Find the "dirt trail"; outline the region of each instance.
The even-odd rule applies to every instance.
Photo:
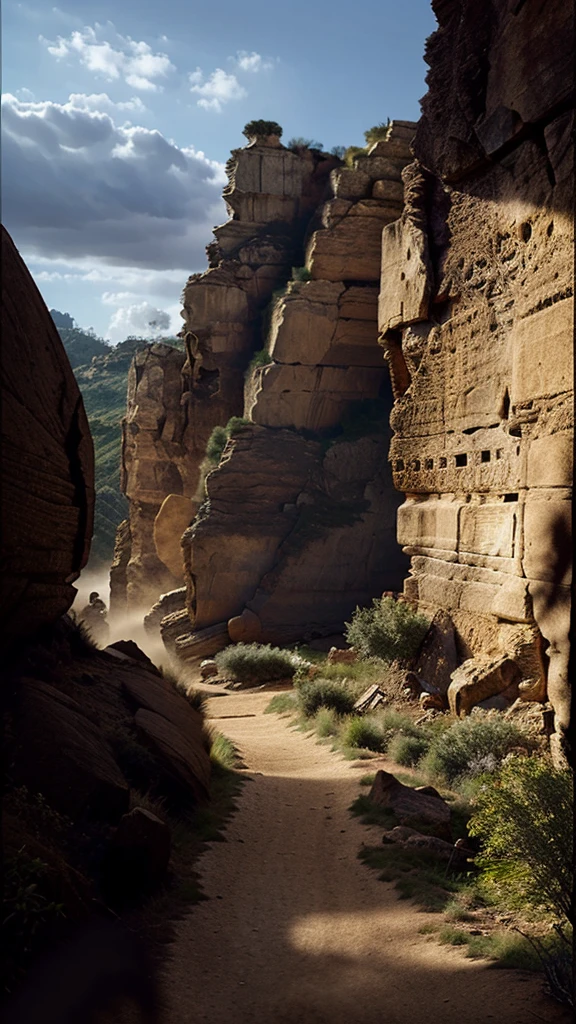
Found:
[[[392,885],[379,882],[375,873],[356,860],[360,845],[380,842],[381,828],[368,829],[350,816],[347,809],[359,791],[358,780],[369,766],[347,762],[311,737],[293,729],[275,715],[263,715],[270,693],[246,693],[213,698],[209,710],[218,728],[238,746],[248,770],[237,813],[227,829],[225,843],[213,844],[200,863],[202,886],[209,900],[196,906],[179,925],[164,979],[168,1006],[165,1020],[171,1024],[225,1024],[441,1024],[531,1024],[538,1021],[559,1023],[568,1017],[541,994],[541,979],[515,971],[497,971],[417,933],[420,927],[437,916],[419,912],[396,896]]]

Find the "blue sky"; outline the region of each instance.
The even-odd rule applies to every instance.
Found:
[[[78,323],[116,342],[129,334],[145,333],[150,319],[158,320],[166,331],[179,330],[180,293],[189,273],[206,269],[205,246],[211,239],[211,228],[226,217],[220,194],[225,180],[223,166],[232,148],[243,144],[242,127],[251,118],[271,118],[283,124],[285,141],[294,136],[313,138],[329,149],[336,145],[363,144],[363,130],[388,118],[417,120],[425,85],[424,42],[436,25],[428,0],[368,0],[355,6],[338,0],[293,0],[280,8],[260,0],[203,4],[170,0],[156,3],[73,0],[59,8],[44,2],[4,0],[3,37],[3,220],[31,270],[49,306],[71,313]]]

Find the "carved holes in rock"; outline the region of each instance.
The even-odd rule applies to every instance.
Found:
[[[554,223],[552,220],[548,225],[546,231],[547,236],[550,237],[552,234],[554,230]]]
[[[421,463],[419,459],[415,459],[413,460],[412,461],[412,466],[411,468],[415,471],[419,471],[421,467]]]
[[[401,458],[396,460],[395,468],[397,472],[404,470],[404,462]]]
[[[501,459],[503,454],[503,450],[501,449],[497,449],[495,455],[496,459],[499,460]]]
[[[517,445],[516,448],[516,456],[519,456],[520,454],[520,445]]]
[[[424,465],[426,470],[432,470],[434,467],[434,460],[431,458],[427,458]]]
[[[412,249],[408,248],[406,256],[406,259],[409,261],[411,258],[411,250]]]
[[[482,450],[481,453],[481,462],[483,463],[487,463],[491,461],[491,452],[488,450]]]
[[[517,502],[519,495],[516,491],[512,493],[508,493],[504,495],[503,500],[506,503]]]
[[[455,465],[459,468],[467,466],[468,458],[466,453],[460,453],[455,456]]]
[[[404,272],[401,272],[400,276],[400,280],[403,281],[404,281],[406,276]]]
[[[527,242],[530,240],[532,233],[532,227],[530,222],[526,221],[519,225],[517,230],[518,236],[522,241]]]
[[[440,457],[439,462],[439,468],[447,468],[447,459],[444,457]]]

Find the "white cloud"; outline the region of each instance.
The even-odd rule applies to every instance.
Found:
[[[9,94],[3,97],[3,217],[19,248],[35,260],[46,259],[46,272],[62,272],[55,261],[64,261],[79,270],[82,261],[86,275],[95,267],[146,268],[153,272],[179,271],[185,274],[206,267],[205,246],[211,239],[213,225],[226,218],[220,193],[225,177],[223,166],[191,147],[182,148],[167,140],[160,132],[128,124],[118,125],[110,113],[92,108],[95,98],[76,93],[64,105],[53,102],[24,102]],[[106,291],[136,291],[127,280],[108,285]]]
[[[131,113],[142,114],[147,112],[147,108],[139,97],[134,97],[128,101],[118,102],[113,101],[106,93],[92,94],[71,94],[68,103],[64,106],[85,110],[89,110],[108,113],[126,111]]]
[[[148,301],[140,303],[121,307],[113,314],[108,327],[107,336],[112,342],[119,342],[131,335],[155,336],[170,331],[172,324],[170,313],[153,306]]]
[[[205,82],[202,70],[198,67],[195,72],[188,74],[192,92],[198,94],[201,98],[197,101],[197,105],[207,110],[213,110],[218,113],[222,112],[223,105],[229,102],[244,99],[247,95],[247,91],[238,81],[235,75],[229,74],[220,68],[216,68]]]
[[[148,43],[134,40],[129,36],[124,37],[117,32],[109,21],[106,26],[95,23],[94,27],[87,26],[81,31],[73,31],[69,37],[58,36],[56,41],[52,42],[40,36],[40,40],[47,46],[48,52],[58,60],[66,58],[75,58],[90,71],[111,81],[123,80],[133,88],[145,91],[159,91],[161,87],[157,80],[176,70],[166,53],[154,53]]]
[[[250,52],[243,50],[239,50],[236,55],[235,61],[240,70],[247,72],[255,73],[272,69],[275,63],[269,59],[265,59],[261,55],[254,51]]]

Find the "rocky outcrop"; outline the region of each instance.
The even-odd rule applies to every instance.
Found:
[[[332,195],[319,211],[319,225],[308,240],[305,271],[290,282],[271,308],[264,358],[247,376],[243,414],[247,422],[229,441],[219,465],[206,479],[206,501],[183,539],[192,640],[178,646],[181,656],[197,656],[195,640],[209,640],[204,631],[215,628],[214,639],[221,643],[223,628],[229,623],[228,638],[280,643],[339,631],[356,606],[387,589],[398,589],[404,566],[395,541],[395,515],[398,498],[391,485],[388,464],[390,385],[377,341],[377,285],[382,225],[397,217],[402,205],[398,184],[402,168],[410,157],[409,140],[415,126],[393,124],[387,140],[376,144],[354,169],[340,168],[331,173]],[[340,257],[347,252],[346,267]]]
[[[433,4],[440,26],[428,43],[429,86],[414,146],[417,160],[403,171],[405,206],[401,219],[384,229],[378,322],[394,385],[392,463],[395,485],[407,495],[398,515],[398,537],[413,561],[404,594],[423,609],[447,611],[456,625],[459,658],[507,655],[510,649],[510,624],[523,628],[532,655],[530,676],[534,692],[547,693],[556,711],[556,743],[561,742],[569,719],[568,650],[571,523],[573,366],[572,347],[573,227],[571,217],[573,81],[569,67],[572,11],[560,2],[480,5],[467,0],[439,0]],[[544,638],[545,658],[540,658],[538,633]]]
[[[1,449],[2,471],[1,508],[2,530],[2,583],[0,605],[2,648],[4,654],[40,627],[53,622],[71,606],[76,592],[73,585],[87,561],[93,522],[94,492],[93,447],[81,397],[55,326],[33,280],[7,232],[2,227],[2,444]]]
[[[183,308],[185,353],[157,343],[136,354],[128,382],[128,409],[124,425],[122,489],[130,501],[129,533],[122,527],[111,573],[111,601],[113,610],[149,609],[162,593],[182,585],[183,560],[179,551],[179,538],[196,511],[191,507],[188,523],[174,524],[173,543],[166,536],[167,507],[160,508],[167,497],[193,498],[198,488],[207,442],[214,427],[225,425],[231,417],[242,415],[244,375],[252,355],[262,347],[262,315],[275,289],[284,286],[294,267],[302,263],[304,235],[312,215],[325,193],[330,172],[340,162],[337,158],[305,149],[291,152],[274,137],[254,139],[247,147],[234,151],[226,167],[229,183],[223,192],[231,219],[214,230],[215,241],[207,247],[210,269],[190,277],[183,292]]]

